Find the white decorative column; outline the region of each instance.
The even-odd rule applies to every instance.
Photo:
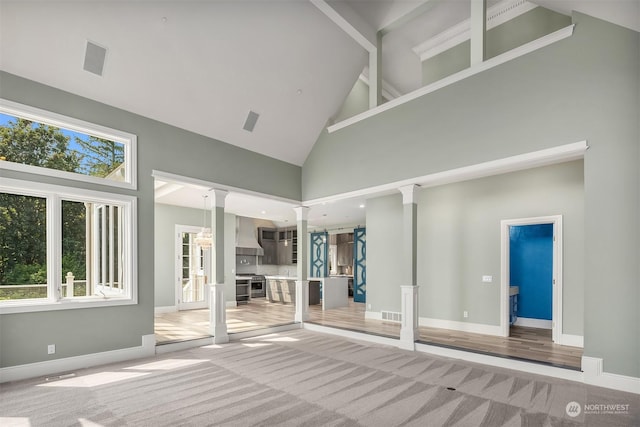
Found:
[[[309,292],[308,269],[308,245],[307,222],[308,214],[310,207],[300,206],[293,209],[295,210],[297,219],[297,271],[296,290],[295,313],[294,322],[303,322],[309,319]]]
[[[399,347],[411,350],[415,349],[415,340],[419,338],[418,321],[418,297],[417,274],[417,205],[415,199],[416,193],[419,187],[416,185],[407,185],[399,188],[403,196],[403,262],[401,270],[401,275],[404,283],[401,287],[401,312],[402,316]]]
[[[212,210],[212,217],[213,245],[211,251],[212,255],[212,268],[215,272],[214,279],[210,285],[210,333],[214,338],[214,343],[225,343],[229,342],[226,320],[225,284],[224,269],[224,215],[225,199],[228,194],[225,190],[212,189],[211,191],[214,195],[214,207]]]

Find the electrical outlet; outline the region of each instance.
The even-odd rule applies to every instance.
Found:
[[[463,316],[464,318],[468,318],[468,311],[463,311]]]
[[[484,275],[483,277],[482,275],[482,282],[489,283],[491,283],[493,279],[492,276],[488,275]]]
[[[371,310],[371,304],[368,304],[367,307],[368,310]]]
[[[55,354],[56,351],[55,344],[49,344],[47,348],[47,354]]]

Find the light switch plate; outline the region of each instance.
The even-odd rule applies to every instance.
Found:
[[[482,282],[487,283],[491,283],[493,279],[492,280],[492,276],[488,275],[484,275],[483,277],[482,275]]]

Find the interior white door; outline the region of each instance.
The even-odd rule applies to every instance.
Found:
[[[200,229],[199,227],[185,226],[176,226],[176,301],[178,310],[182,310],[206,308],[208,296],[207,285],[210,275],[210,265],[208,253],[208,249],[204,249],[195,244],[195,238]]]

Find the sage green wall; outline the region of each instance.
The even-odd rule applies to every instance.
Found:
[[[571,17],[540,7],[538,7],[513,19],[486,31],[486,57],[489,59],[560,29],[571,24]],[[422,62],[422,84],[426,85],[470,67],[470,44],[468,40]]]
[[[401,312],[400,290],[403,274],[401,270],[403,253],[401,249],[403,245],[403,211],[402,196],[399,194],[367,200],[366,213],[366,261],[367,269],[366,298],[367,310],[377,312],[383,311]]]
[[[640,257],[640,168],[639,88],[640,72],[640,33],[581,14],[574,13],[575,32],[571,37],[550,45],[330,134],[324,131],[303,166],[303,199],[310,199],[337,194],[584,140],[589,144],[584,163],[585,187],[584,356],[603,358],[606,372],[640,377],[640,274],[637,261]]]
[[[201,209],[196,209],[163,204],[155,204],[155,212],[154,221],[155,225],[154,240],[154,277],[155,291],[154,295],[155,307],[176,306],[176,277],[175,228],[176,224],[192,226],[202,226],[203,217]]]
[[[582,335],[584,312],[584,185],[582,160],[420,190],[417,195],[417,283],[419,287],[419,317],[494,325],[500,324],[501,241],[500,220],[555,215],[563,215],[563,330],[565,334]],[[399,194],[367,200],[367,303],[372,305],[370,311],[400,311],[400,290],[404,261],[398,248],[402,246],[403,205],[401,196]],[[482,275],[493,275],[493,283],[481,283]],[[461,316],[464,309],[470,313],[468,319]]]
[[[348,95],[339,112],[334,116],[334,122],[338,122],[356,115],[367,110],[369,106],[369,87],[362,80],[357,79],[351,91]]]
[[[584,194],[583,161],[572,162],[421,190],[418,196],[418,283],[420,287],[420,316],[423,317],[491,325],[500,325],[501,242],[500,220],[555,215],[563,215],[563,330],[565,334],[583,335],[584,279]],[[493,283],[481,283],[482,275],[493,275]],[[468,310],[469,318],[463,318],[463,310]]]
[[[175,226],[182,225],[201,227],[203,219],[202,210],[184,207],[162,204],[155,204],[155,258],[154,262],[155,286],[155,307],[167,307],[176,305],[175,296]],[[225,214],[225,300],[230,301],[235,301],[235,214]]]
[[[270,158],[109,106],[0,71],[0,97],[17,102],[105,126],[136,134],[138,143],[138,190],[107,189],[111,191],[133,195],[138,198],[138,305],[0,315],[0,368],[138,346],[141,346],[141,336],[154,333],[154,181],[150,173],[155,169],[293,199],[300,200],[301,188],[299,167]],[[43,177],[3,170],[0,177],[33,180],[105,191],[103,186]],[[56,355],[47,355],[47,345],[56,343]],[[107,324],[109,328],[100,327]]]

